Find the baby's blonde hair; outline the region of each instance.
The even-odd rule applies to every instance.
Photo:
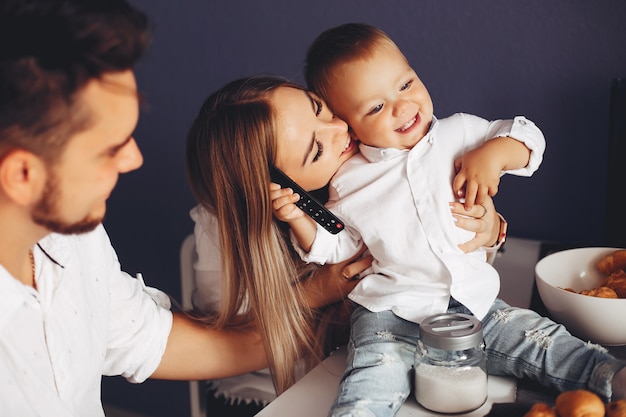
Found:
[[[308,88],[320,95],[324,100],[328,101],[329,91],[332,87],[334,74],[343,66],[357,60],[367,59],[373,55],[374,47],[383,44],[395,45],[391,38],[380,29],[370,25],[361,23],[348,23],[326,30],[319,35],[310,46],[307,52],[304,72]]]

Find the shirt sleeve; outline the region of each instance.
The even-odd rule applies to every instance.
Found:
[[[524,143],[530,151],[530,156],[528,166],[518,169],[505,171],[505,173],[521,176],[531,176],[539,167],[542,161],[546,145],[544,136],[540,129],[530,120],[522,116],[518,116],[511,120],[498,120],[490,122],[488,130],[488,139],[507,136]]]
[[[109,333],[103,371],[103,375],[121,375],[134,383],[143,382],[156,370],[165,351],[173,320],[168,296],[159,290],[146,286],[140,274],[135,278],[122,271],[116,254],[111,245],[106,234],[102,228],[100,248],[105,260],[108,258],[108,266],[110,309]]]
[[[196,243],[197,260],[194,265],[195,277],[195,288],[192,297],[193,306],[203,312],[211,312],[218,311],[220,306],[222,295],[222,279],[221,256],[219,240],[219,230],[216,217],[201,206],[197,206],[191,210],[190,215],[195,223],[194,228],[194,232]]]
[[[361,238],[353,234],[352,229],[347,227],[337,234],[332,234],[325,230],[323,227],[316,223],[316,235],[310,251],[306,252],[300,247],[294,234],[290,231],[290,235],[292,244],[302,260],[308,263],[313,262],[322,265],[326,263],[339,263],[352,257],[359,251],[363,244]]]
[[[546,144],[545,138],[541,130],[530,120],[522,116],[518,116],[514,118],[512,127],[509,136],[525,144],[531,152],[529,162],[526,167],[520,169],[507,171],[506,173],[523,176],[530,176],[538,169],[542,162]]]

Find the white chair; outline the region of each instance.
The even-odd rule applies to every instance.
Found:
[[[194,263],[197,258],[195,241],[195,237],[192,233],[183,240],[180,251],[181,290],[182,306],[183,310],[190,310],[192,307],[192,295],[195,287],[194,272]],[[189,381],[191,417],[207,417],[206,403],[207,381]]]

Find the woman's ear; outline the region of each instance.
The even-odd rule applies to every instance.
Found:
[[[26,206],[38,200],[44,185],[46,173],[45,166],[42,160],[32,153],[25,150],[18,149],[11,151],[0,160],[0,187],[5,195],[16,204]]]

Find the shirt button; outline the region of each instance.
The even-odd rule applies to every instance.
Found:
[[[521,125],[526,125],[526,120],[524,119],[520,119],[519,122]]]

